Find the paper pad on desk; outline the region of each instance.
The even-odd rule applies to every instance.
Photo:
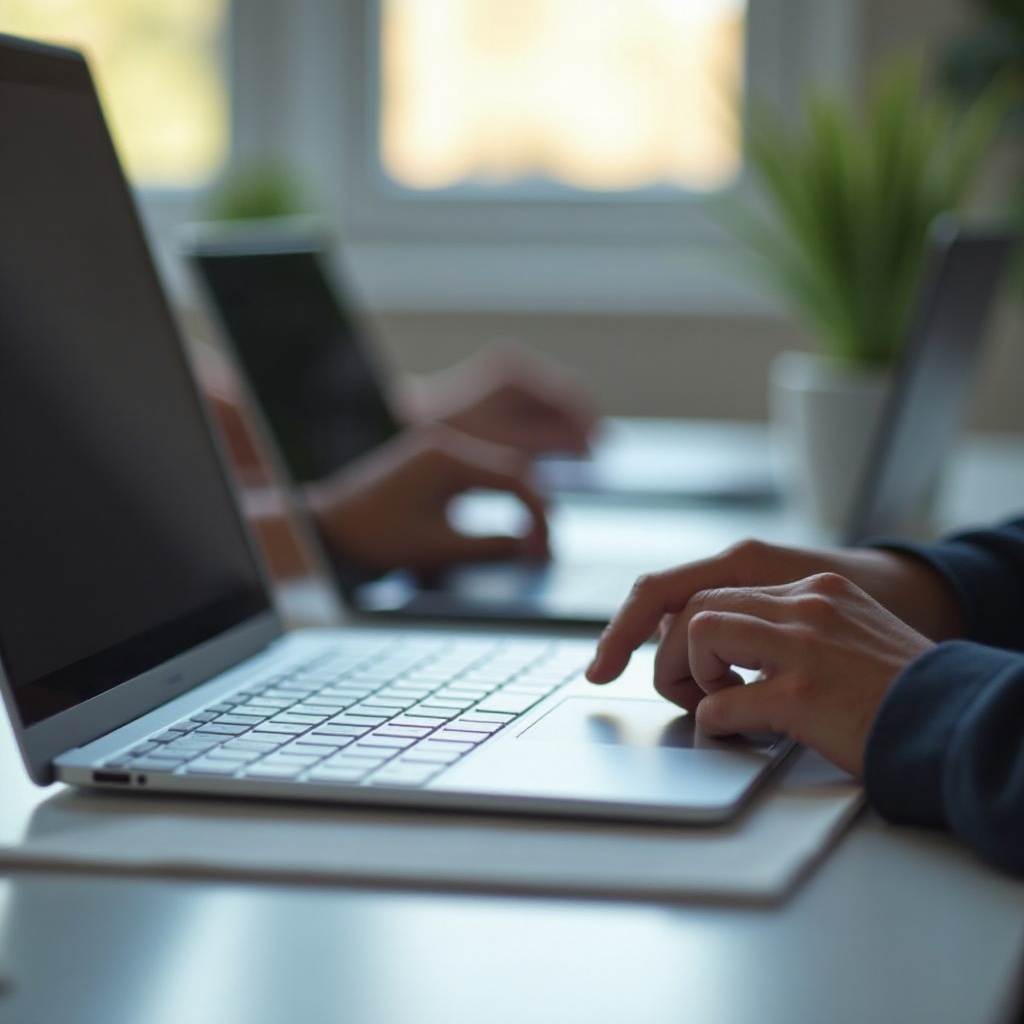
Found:
[[[815,755],[803,751],[738,820],[722,827],[646,827],[483,816],[355,810],[337,807],[65,793],[38,805],[23,843],[0,849],[0,867],[71,867],[179,875],[550,894],[652,899],[778,900],[785,895],[828,848],[862,803],[861,789]]]

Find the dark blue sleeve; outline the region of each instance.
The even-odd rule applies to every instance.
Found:
[[[1024,520],[1017,520],[996,529],[962,534],[933,546],[887,545],[922,557],[948,580],[961,601],[970,640],[943,643],[910,665],[897,679],[875,717],[865,756],[865,783],[869,799],[889,820],[947,828],[989,861],[1013,873],[1024,874],[1024,656],[1017,652],[1024,651]]]
[[[946,578],[958,596],[967,624],[967,637],[981,643],[1016,650],[1024,650],[1024,519],[1017,519],[994,529],[961,533],[936,545],[914,545],[899,543],[884,543],[877,545],[913,554],[927,562]]]
[[[896,680],[876,716],[866,749],[864,778],[868,799],[888,820],[947,828],[986,859],[1005,870],[1024,875],[1024,655],[965,641],[953,641],[941,644],[911,664]]]

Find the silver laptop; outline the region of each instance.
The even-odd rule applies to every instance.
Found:
[[[598,692],[581,681],[592,643],[549,636],[356,629],[284,632],[152,263],[84,61],[76,53],[0,37],[0,434],[0,568],[0,687],[31,777],[106,788],[687,822],[719,821],[735,812],[791,746],[770,736],[712,742],[694,728],[691,718],[651,694],[650,651],[640,653],[626,679]]]

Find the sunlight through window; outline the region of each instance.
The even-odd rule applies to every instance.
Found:
[[[665,185],[693,191],[712,191],[727,185],[740,172],[746,4],[741,0],[381,0],[381,158],[386,175],[408,189],[431,191],[462,185],[508,186],[541,181],[593,192],[620,192]]]
[[[227,11],[227,0],[0,0],[0,31],[83,49],[90,61],[121,158],[135,185],[185,189],[206,183],[221,169],[227,158],[229,142],[228,101],[220,48]]]

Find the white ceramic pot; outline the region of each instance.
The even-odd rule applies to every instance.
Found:
[[[884,400],[887,377],[883,371],[861,370],[823,355],[806,352],[784,352],[772,363],[769,386],[769,402],[776,453],[784,489],[815,525],[832,534],[841,529],[851,515],[851,505],[872,442]]]

